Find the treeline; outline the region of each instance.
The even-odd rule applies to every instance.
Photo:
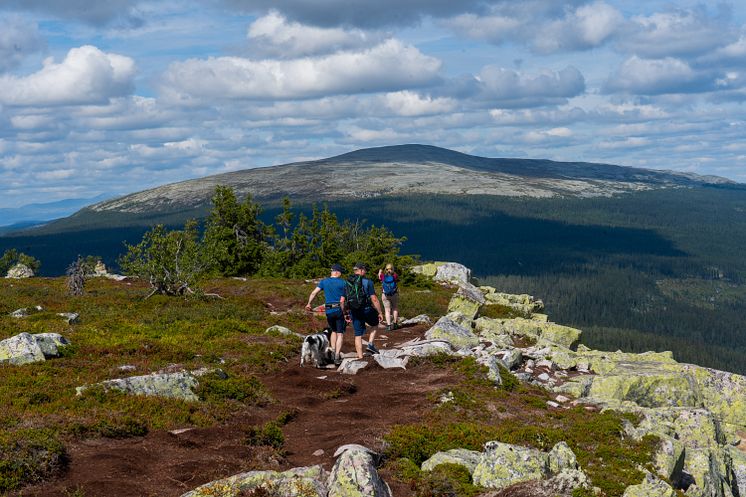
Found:
[[[273,223],[263,222],[260,217],[262,209],[249,195],[240,202],[231,188],[218,186],[212,199],[212,207],[201,233],[196,220],[188,221],[183,229],[169,229],[160,224],[146,233],[137,245],[127,245],[127,253],[119,259],[119,265],[126,274],[137,276],[149,281],[154,293],[177,295],[193,292],[194,284],[205,275],[238,276],[256,275],[287,278],[311,278],[325,275],[333,263],[338,263],[349,269],[360,260],[373,267],[381,267],[387,262],[392,262],[401,269],[416,264],[416,256],[400,256],[399,251],[405,238],[396,236],[385,226],[368,226],[360,220],[339,219],[326,205],[320,209],[313,205],[310,216],[302,212],[295,212],[289,199],[284,198],[281,212],[275,216]]]

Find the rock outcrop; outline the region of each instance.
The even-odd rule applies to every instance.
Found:
[[[412,267],[411,271],[433,278],[436,282],[455,284],[470,283],[471,279],[471,270],[462,264],[451,262],[434,262]]]
[[[60,348],[70,345],[69,341],[61,335],[54,333],[46,333],[34,334],[22,333],[10,338],[0,341],[0,363],[6,362],[12,364],[19,365],[37,362],[42,362],[48,359],[59,357],[60,353]]]

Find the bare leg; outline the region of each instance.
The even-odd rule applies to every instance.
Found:
[[[334,347],[335,353],[335,358],[340,356],[343,342],[343,335],[344,334],[335,332],[331,334],[335,337],[335,343]]]
[[[368,342],[371,344],[373,344],[375,337],[376,334],[378,330],[378,326],[373,326],[372,328],[371,326],[370,336],[369,334]]]
[[[355,347],[358,359],[362,359],[363,357],[362,336],[355,336]]]
[[[398,307],[393,310],[393,323],[396,324],[398,323],[398,316],[399,314]],[[388,322],[388,318],[387,316],[387,320]]]
[[[392,324],[391,319],[391,305],[389,301],[387,300],[383,300],[384,306],[384,310],[386,323],[389,327]],[[396,321],[396,317],[394,321],[395,322]]]
[[[337,333],[333,331],[332,332],[330,335],[330,346],[332,350],[336,350]]]

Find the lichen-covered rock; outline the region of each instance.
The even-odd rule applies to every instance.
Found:
[[[481,452],[465,449],[452,449],[447,451],[438,452],[422,463],[421,467],[422,471],[431,471],[437,466],[441,464],[455,464],[465,467],[471,475],[481,459]]]
[[[338,449],[338,457],[329,476],[327,485],[328,489],[328,497],[391,497],[391,492],[387,484],[379,477],[375,464],[375,454],[363,447],[350,446],[340,454]]]
[[[498,386],[502,384],[502,379],[500,373],[500,364],[496,356],[486,354],[477,358],[476,362],[488,368],[487,375],[488,379]]]
[[[561,441],[552,448],[548,455],[549,472],[552,474],[557,474],[567,469],[576,469],[578,465],[576,455],[564,441]]]
[[[202,368],[194,371],[181,371],[170,373],[160,373],[109,380],[104,381],[98,384],[106,390],[117,390],[128,394],[182,399],[186,401],[195,401],[200,400],[194,391],[199,385],[199,377],[209,374],[215,374],[220,376],[227,377],[223,371],[219,369]],[[87,385],[76,388],[76,394],[80,395],[93,385]]]
[[[647,474],[644,481],[640,484],[631,486],[626,489],[622,497],[675,497],[676,494],[673,488],[667,483],[657,478],[650,474]]]
[[[609,403],[616,401],[629,401],[644,407],[700,407],[701,401],[698,390],[689,376],[659,368],[654,364],[638,363],[636,364],[619,364],[610,374],[600,375],[595,377],[588,393],[590,398]]]
[[[740,447],[728,446],[725,450],[730,460],[732,485],[734,489],[738,489],[738,496],[746,496],[746,454]]]
[[[678,479],[684,466],[684,446],[680,441],[668,436],[658,435],[660,439],[653,455],[653,466],[657,474],[661,477],[671,481]]]
[[[688,364],[681,364],[681,370],[695,379],[701,393],[703,404],[710,410],[723,422],[740,426],[746,428],[746,377],[736,374]]]
[[[539,323],[540,331],[540,339],[569,348],[574,347],[579,341],[582,334],[581,330],[566,326],[556,324],[556,323],[549,322],[533,321]]]
[[[68,324],[72,324],[77,323],[79,318],[79,314],[77,313],[57,313],[57,315],[63,318]]]
[[[459,313],[452,313],[442,317],[426,332],[425,337],[428,339],[440,339],[447,340],[454,348],[459,349],[469,348],[475,346],[479,343],[479,338],[473,333],[471,329],[461,325],[456,320],[453,315]]]
[[[17,279],[30,278],[34,276],[33,270],[27,266],[21,263],[17,263],[17,264],[10,268],[6,274],[6,278]]]
[[[474,321],[474,331],[482,341],[489,341],[499,346],[505,347],[514,345],[512,338],[506,327],[502,325],[502,320],[484,317],[480,317]]]
[[[11,364],[19,365],[37,362],[41,362],[48,358],[59,357],[59,347],[67,346],[71,343],[59,334],[53,333],[44,333],[31,335],[27,333],[22,333],[13,337],[0,341],[0,363],[7,362]]]
[[[523,358],[522,353],[520,349],[507,349],[495,353],[495,357],[502,366],[509,370],[513,369],[521,363]]]
[[[244,492],[261,488],[264,492],[263,495],[273,495],[285,497],[326,497],[327,490],[324,484],[328,476],[321,465],[307,467],[295,468],[284,472],[266,471],[252,471],[239,474],[226,478],[208,483],[184,494],[180,497],[235,497]]]
[[[273,325],[265,330],[265,333],[276,333],[287,336],[296,336],[304,339],[304,335],[294,332],[288,328],[280,325]]]
[[[486,338],[490,335],[512,335],[525,337],[542,342],[540,346],[569,348],[575,346],[580,338],[582,331],[577,329],[550,322],[545,322],[522,318],[502,319],[479,318],[475,322],[476,329]]]
[[[487,304],[495,304],[510,307],[519,311],[527,315],[537,312],[541,312],[544,308],[544,303],[540,300],[535,300],[534,297],[526,294],[517,295],[497,292],[495,288],[487,286],[483,286],[479,288],[484,293]]]
[[[549,463],[547,454],[537,450],[493,441],[485,443],[485,449],[473,473],[473,480],[475,485],[488,488],[501,489],[517,483],[541,479],[549,474]]]
[[[27,308],[20,308],[13,311],[9,314],[10,317],[18,319],[26,317],[29,315],[28,310]]]
[[[468,283],[461,283],[459,289],[454,294],[449,303],[448,312],[459,312],[465,316],[470,320],[474,319],[478,314],[481,308],[485,304],[485,299],[481,291],[475,286]]]
[[[17,365],[44,361],[45,359],[42,349],[32,335],[27,333],[22,333],[10,338],[0,341],[0,363],[5,362]]]
[[[456,284],[468,284],[471,280],[471,270],[462,264],[450,262],[439,263],[434,279],[436,281],[446,282]]]

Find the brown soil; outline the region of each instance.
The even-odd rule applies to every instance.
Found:
[[[204,483],[252,469],[284,469],[321,463],[329,471],[334,463],[333,455],[336,448],[346,443],[358,443],[374,449],[381,449],[381,436],[394,424],[421,421],[422,415],[432,404],[432,393],[452,383],[447,371],[424,364],[405,370],[384,370],[368,357],[370,365],[354,376],[341,375],[334,370],[321,370],[309,367],[302,368],[294,361],[281,371],[261,378],[278,401],[264,408],[249,407],[221,427],[197,428],[181,432],[153,432],[144,437],[120,440],[98,439],[73,443],[68,447],[70,459],[66,472],[57,480],[24,489],[19,495],[39,497],[71,497],[77,490],[86,497],[110,497],[177,496]],[[283,429],[285,436],[284,456],[268,448],[251,447],[244,444],[246,428],[274,419],[279,413],[297,409],[297,415]],[[381,349],[422,335],[427,328],[421,325],[389,332],[379,332],[375,344]],[[411,489],[388,479],[396,496],[413,495]],[[353,351],[352,333],[346,333],[344,350]],[[314,455],[321,448],[323,455]]]

